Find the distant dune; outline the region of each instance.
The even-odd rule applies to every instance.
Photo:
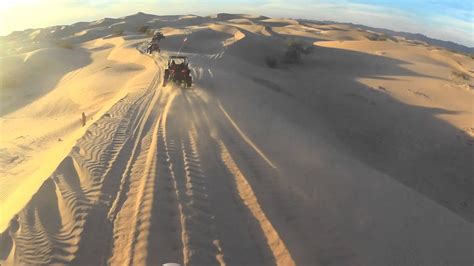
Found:
[[[72,264],[77,265],[161,265],[167,262],[194,265],[471,265],[474,261],[474,173],[472,169],[474,137],[473,111],[474,67],[472,49],[415,35],[375,29],[356,25],[223,13],[207,16],[160,16],[138,13],[130,16],[21,31],[0,38],[0,174],[0,265]],[[189,58],[194,85],[189,89],[173,83],[163,87],[163,74],[169,56],[179,52]],[[154,30],[160,30],[166,37],[161,43],[161,53],[145,54],[144,48]]]
[[[407,32],[390,30],[382,28],[371,27],[363,25],[350,23],[340,23],[343,24],[348,25],[353,28],[358,28],[367,31],[374,31],[381,34],[392,37],[402,37],[408,40],[422,42],[426,43],[433,46],[436,46],[453,51],[469,54],[474,54],[474,47],[470,47],[456,43],[451,41],[441,40],[429,37],[419,33],[411,33]],[[300,22],[305,22],[323,24],[337,24],[337,22],[331,21],[318,21],[301,19]]]

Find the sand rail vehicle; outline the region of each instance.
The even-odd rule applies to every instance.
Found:
[[[183,84],[187,87],[191,87],[192,83],[192,76],[190,75],[189,62],[188,58],[185,56],[170,56],[168,60],[168,67],[169,68],[165,69],[164,76],[163,86],[166,86],[169,81],[171,81],[177,84]]]
[[[147,46],[146,51],[148,54],[152,54],[154,51],[158,51],[159,54],[161,51],[158,43],[150,42]]]
[[[153,53],[154,51],[158,51],[160,54],[160,46],[159,44],[162,39],[165,39],[165,36],[160,32],[158,31],[154,33],[152,38],[150,42],[147,45],[146,52],[149,54]]]

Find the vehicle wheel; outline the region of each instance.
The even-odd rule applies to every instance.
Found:
[[[193,77],[189,76],[186,81],[186,85],[188,88],[192,86],[192,78]]]
[[[165,69],[163,82],[163,86],[166,86],[168,82],[169,78],[169,70],[167,69]]]

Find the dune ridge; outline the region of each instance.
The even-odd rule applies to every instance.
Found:
[[[17,32],[2,38],[1,63],[9,62],[2,77],[2,99],[13,98],[0,117],[2,136],[0,143],[0,264],[153,265],[174,262],[189,265],[466,265],[474,261],[472,250],[474,243],[472,157],[473,134],[472,115],[474,64],[472,57],[422,43],[346,25],[223,13],[209,16],[159,16],[140,13],[130,16]],[[180,50],[189,57],[194,84],[190,90],[174,84],[162,86],[167,57]],[[162,30],[166,37],[161,46],[162,54],[145,55],[142,50],[149,38],[142,27]],[[301,45],[300,59],[290,58],[293,45]],[[82,127],[79,120],[82,111],[87,115],[86,126]],[[26,72],[17,84],[10,76],[19,74]]]

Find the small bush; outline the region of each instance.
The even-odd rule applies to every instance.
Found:
[[[311,54],[314,50],[315,47],[312,45],[308,45],[307,47],[306,45],[302,51],[303,53],[307,55],[307,54]]]
[[[278,64],[278,59],[274,56],[266,56],[265,58],[265,62],[268,67],[272,68],[276,68]]]
[[[300,63],[301,61],[302,54],[307,55],[313,52],[314,48],[315,47],[311,44],[306,43],[302,41],[299,41],[291,40],[288,44],[287,50],[284,55],[284,62],[289,63]]]
[[[374,33],[372,34],[368,36],[367,35],[367,39],[368,39],[372,41],[387,41],[389,38],[390,37],[385,34],[378,34]]]
[[[295,49],[300,51],[304,50],[305,44],[304,42],[295,40],[290,40],[287,45],[289,49]]]
[[[288,47],[288,48],[284,55],[284,62],[292,64],[293,63],[300,63],[301,61],[301,51],[294,47]]]

